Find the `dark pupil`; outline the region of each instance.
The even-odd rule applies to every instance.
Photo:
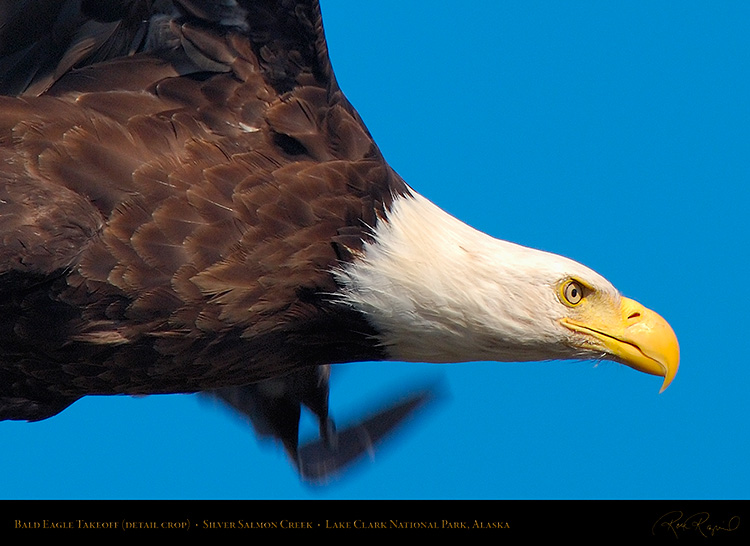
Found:
[[[577,284],[571,283],[567,288],[567,292],[569,301],[574,304],[580,302],[580,290]]]

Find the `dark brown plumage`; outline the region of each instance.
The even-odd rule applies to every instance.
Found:
[[[303,370],[337,362],[382,358],[381,350],[371,341],[372,329],[362,317],[326,298],[337,288],[330,269],[355,255],[393,196],[409,190],[386,163],[358,116],[338,88],[329,63],[317,1],[243,0],[235,3],[192,0],[60,1],[27,0],[1,3],[0,9],[0,102],[0,412],[0,419],[38,420],[52,416],[83,395],[173,393],[232,388],[300,370],[311,396],[287,388],[292,407],[306,401],[326,421],[327,380]],[[295,411],[276,430],[296,450]]]

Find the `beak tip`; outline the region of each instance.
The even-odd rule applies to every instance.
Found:
[[[676,376],[679,366],[679,349],[675,349],[675,353],[670,358],[666,359],[664,380],[660,390],[659,394],[663,393],[670,385]],[[675,336],[675,347],[677,347],[676,340]]]
[[[665,374],[663,383],[660,389],[659,394],[663,393],[670,385],[675,377],[677,372],[677,368],[671,368],[671,367],[667,369],[667,373]]]

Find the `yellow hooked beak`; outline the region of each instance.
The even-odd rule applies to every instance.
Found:
[[[571,330],[585,334],[589,339],[587,343],[587,349],[599,348],[612,355],[613,359],[644,373],[665,377],[660,393],[666,389],[675,377],[679,366],[679,347],[677,339],[671,327],[661,316],[633,300],[623,297],[618,311],[614,314],[597,312],[582,312],[574,318],[562,318],[561,323]]]

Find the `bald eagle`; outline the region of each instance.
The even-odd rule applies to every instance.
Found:
[[[39,420],[53,416],[85,395],[210,392],[251,417],[259,432],[280,439],[303,472],[326,474],[330,467],[305,470],[297,439],[301,405],[318,415],[325,446],[334,450],[339,439],[328,416],[329,364],[377,360],[417,362],[522,361],[605,358],[663,378],[663,391],[679,369],[679,347],[672,329],[658,314],[621,295],[605,278],[573,260],[492,238],[450,216],[406,184],[385,160],[362,121],[337,85],[327,52],[317,0],[1,0],[0,15],[0,419]],[[420,393],[360,426],[387,432],[429,396]]]

